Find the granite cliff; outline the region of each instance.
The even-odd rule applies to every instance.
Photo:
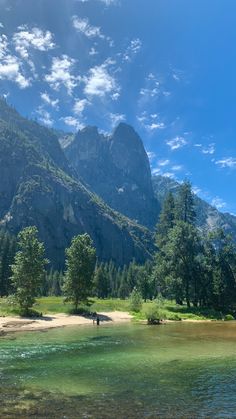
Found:
[[[132,127],[124,123],[120,123],[110,136],[105,136],[99,133],[96,127],[87,127],[68,139],[61,139],[62,147],[70,163],[77,174],[77,177],[88,185],[89,189],[99,195],[109,206],[139,223],[149,228],[153,228],[157,221],[160,208],[153,191],[149,161],[141,139]]]
[[[148,258],[153,247],[151,234],[145,228],[138,225],[109,208],[100,198],[86,188],[74,175],[60,146],[56,135],[48,129],[22,117],[12,108],[8,106],[4,100],[0,100],[0,226],[16,233],[22,228],[29,225],[35,225],[39,228],[40,237],[45,243],[48,256],[56,268],[64,265],[64,250],[73,236],[85,232],[91,235],[97,250],[98,257],[103,260],[113,259],[117,265],[127,264],[134,258],[141,263]]]

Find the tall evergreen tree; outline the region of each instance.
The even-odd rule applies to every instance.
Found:
[[[27,227],[18,234],[18,246],[20,250],[16,253],[13,265],[12,266],[12,282],[16,291],[15,292],[15,297],[17,302],[22,310],[27,313],[34,303],[45,273],[45,265],[49,262],[44,257],[45,252],[43,243],[38,240],[38,229],[33,225],[32,227]]]
[[[176,201],[176,220],[183,221],[189,224],[194,224],[196,219],[196,216],[194,200],[194,195],[191,189],[191,185],[190,182],[186,181],[180,186]]]
[[[96,252],[93,246],[91,238],[88,234],[85,234],[76,236],[72,240],[71,245],[66,251],[66,265],[65,280],[63,288],[64,293],[66,297],[67,301],[72,301],[76,311],[78,308],[79,301],[80,302],[86,301],[92,290],[94,273],[96,261]]]
[[[174,227],[175,219],[175,202],[173,194],[169,192],[166,197],[164,201],[157,226],[156,233],[156,242],[158,247],[160,247],[165,243],[167,235],[170,229]]]

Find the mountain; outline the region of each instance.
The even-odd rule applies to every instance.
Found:
[[[151,172],[148,158],[141,139],[132,127],[124,123],[120,123],[110,136],[105,136],[99,133],[97,127],[86,127],[73,136],[69,135],[61,139],[61,144],[67,158],[74,170],[76,171],[78,179],[86,183],[90,189],[101,197],[109,206],[130,218],[151,229],[155,226],[160,209],[158,202],[155,197],[151,180]]]
[[[179,183],[167,177],[159,176],[151,176],[149,162],[142,141],[134,129],[125,123],[121,123],[110,136],[105,136],[99,133],[97,127],[87,127],[75,134],[64,135],[60,140],[63,149],[71,166],[71,170],[75,171],[78,179],[86,183],[89,188],[97,194],[111,207],[153,230],[158,220],[161,207],[167,191],[177,192],[179,188]],[[236,241],[236,217],[223,213],[195,195],[195,200],[197,216],[197,226],[205,232],[221,227],[233,235]]]
[[[228,213],[222,213],[202,199],[195,195],[195,208],[197,216],[196,223],[199,228],[203,231],[208,232],[218,228],[222,228],[233,236],[234,241],[236,241],[236,217]],[[158,175],[152,177],[153,188],[155,192],[156,197],[162,206],[162,204],[168,191],[172,191],[174,195],[177,193],[180,186],[180,184],[172,179]]]
[[[64,263],[64,250],[69,244],[73,236],[85,232],[90,234],[96,247],[98,256],[102,260],[114,260],[117,265],[128,264],[134,257],[137,261],[142,262],[149,257],[153,248],[151,232],[109,208],[98,196],[88,190],[74,175],[61,148],[55,133],[33,121],[28,120],[22,117],[1,98],[0,103],[0,226],[16,234],[21,228],[30,225],[35,225],[39,228],[40,237],[45,243],[48,257],[52,260],[54,266],[58,268],[62,267]]]

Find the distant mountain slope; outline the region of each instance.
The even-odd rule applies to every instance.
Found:
[[[230,214],[226,213],[222,213],[202,199],[196,196],[195,195],[195,199],[197,218],[197,226],[199,227],[204,231],[211,231],[217,228],[223,228],[229,233],[231,234],[236,242],[236,217]],[[158,201],[162,204],[165,197],[168,191],[172,191],[175,195],[180,187],[179,183],[169,178],[158,175],[152,177],[153,188]]]
[[[85,182],[91,190],[98,194],[107,204],[116,210],[141,224],[151,228],[155,226],[159,212],[159,206],[154,194],[151,179],[151,173],[148,158],[141,139],[131,126],[124,123],[120,123],[111,136],[105,136],[99,133],[96,127],[87,127],[80,131],[73,137],[70,135],[61,139],[61,144],[69,162],[76,171],[79,179]]]
[[[92,193],[80,182],[73,177],[73,172],[70,168],[58,142],[57,136],[51,131],[34,122],[21,117],[15,110],[8,106],[4,100],[0,100],[0,225],[16,233],[23,227],[34,224],[38,227],[41,239],[45,240],[48,256],[56,267],[64,266],[64,250],[74,235],[86,232],[90,234],[96,247],[99,258],[105,260],[113,259],[117,265],[127,264],[134,258],[141,263],[149,256],[152,249],[152,238],[148,230],[132,222],[109,208],[102,200]]]

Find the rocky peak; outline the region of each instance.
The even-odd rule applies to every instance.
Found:
[[[74,138],[74,141],[71,142],[71,152],[76,153],[76,158],[79,160],[87,160],[94,159],[98,158],[99,152],[102,145],[103,140],[103,136],[100,135],[96,126],[88,126],[78,131]]]
[[[87,127],[77,133],[74,139],[69,145],[65,147],[65,152],[68,159],[72,166],[76,169],[79,179],[83,180],[89,187],[114,209],[135,220],[149,227],[155,225],[157,218],[158,210],[152,187],[150,168],[148,158],[141,139],[134,129],[129,125],[125,123],[120,123],[109,137],[105,137],[98,133],[97,127]]]

